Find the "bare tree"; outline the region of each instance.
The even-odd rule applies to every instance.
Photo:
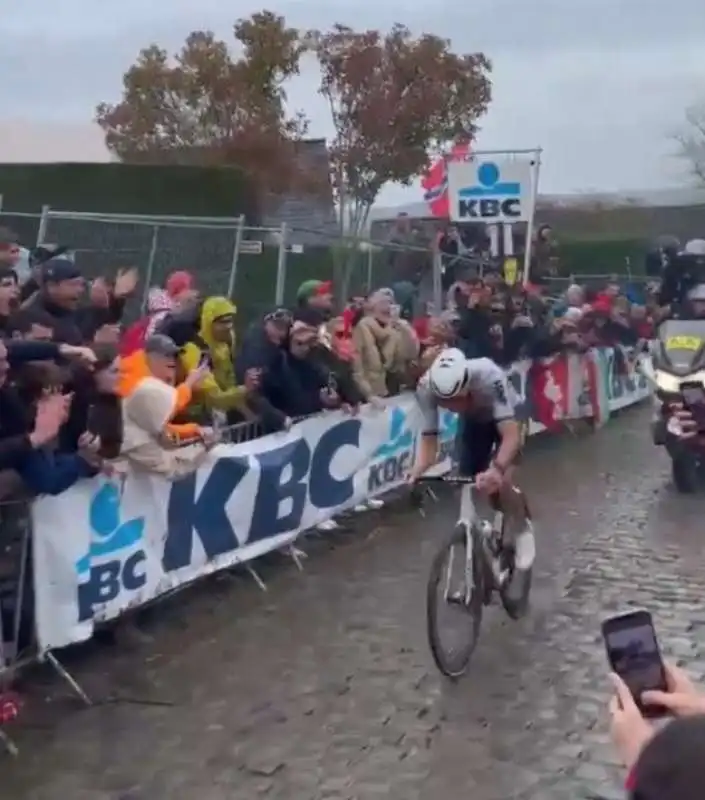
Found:
[[[687,162],[691,173],[699,184],[705,187],[705,105],[690,107],[686,112],[686,123],[683,131],[676,136],[680,149],[679,155]]]

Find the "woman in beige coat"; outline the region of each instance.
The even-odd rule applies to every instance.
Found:
[[[366,314],[353,329],[353,342],[355,347],[354,366],[355,379],[361,391],[368,400],[374,397],[384,397],[397,392],[409,385],[409,365],[418,354],[418,344],[412,329],[402,321],[393,318],[393,304],[388,292],[381,290],[371,295],[368,301]]]

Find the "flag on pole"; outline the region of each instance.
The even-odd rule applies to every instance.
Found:
[[[439,157],[431,164],[421,180],[421,185],[424,191],[424,200],[429,206],[432,216],[440,218],[449,218],[448,182],[447,171],[447,160],[463,161],[470,154],[470,142],[466,141],[454,145],[449,155]]]

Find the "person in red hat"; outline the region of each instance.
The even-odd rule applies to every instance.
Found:
[[[187,305],[197,302],[199,293],[195,286],[195,281],[193,276],[190,272],[183,270],[172,272],[167,278],[165,285],[165,290],[172,302],[174,307],[180,309]]]
[[[199,297],[192,274],[187,271],[174,271],[167,277],[164,290],[154,286],[148,293],[147,306],[147,314],[135,322],[124,331],[119,344],[119,352],[122,357],[130,356],[144,346],[146,339],[156,332],[159,326],[169,314],[180,311],[192,305],[196,305]]]

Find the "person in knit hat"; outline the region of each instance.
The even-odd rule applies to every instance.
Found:
[[[149,289],[147,297],[147,314],[138,320],[125,330],[121,338],[119,347],[121,356],[126,357],[142,348],[147,338],[156,333],[169,314],[176,312],[195,304],[198,299],[198,293],[195,289],[193,276],[188,271],[175,271],[168,276],[163,289],[159,287],[153,287]]]
[[[173,272],[168,276],[164,287],[165,291],[172,303],[172,310],[182,309],[187,306],[194,304],[198,301],[199,293],[195,286],[195,281],[193,276],[190,272],[183,270]]]
[[[299,308],[312,308],[320,311],[324,313],[326,317],[331,317],[334,302],[333,285],[331,281],[309,280],[303,282],[299,287],[297,291],[297,304]]]

